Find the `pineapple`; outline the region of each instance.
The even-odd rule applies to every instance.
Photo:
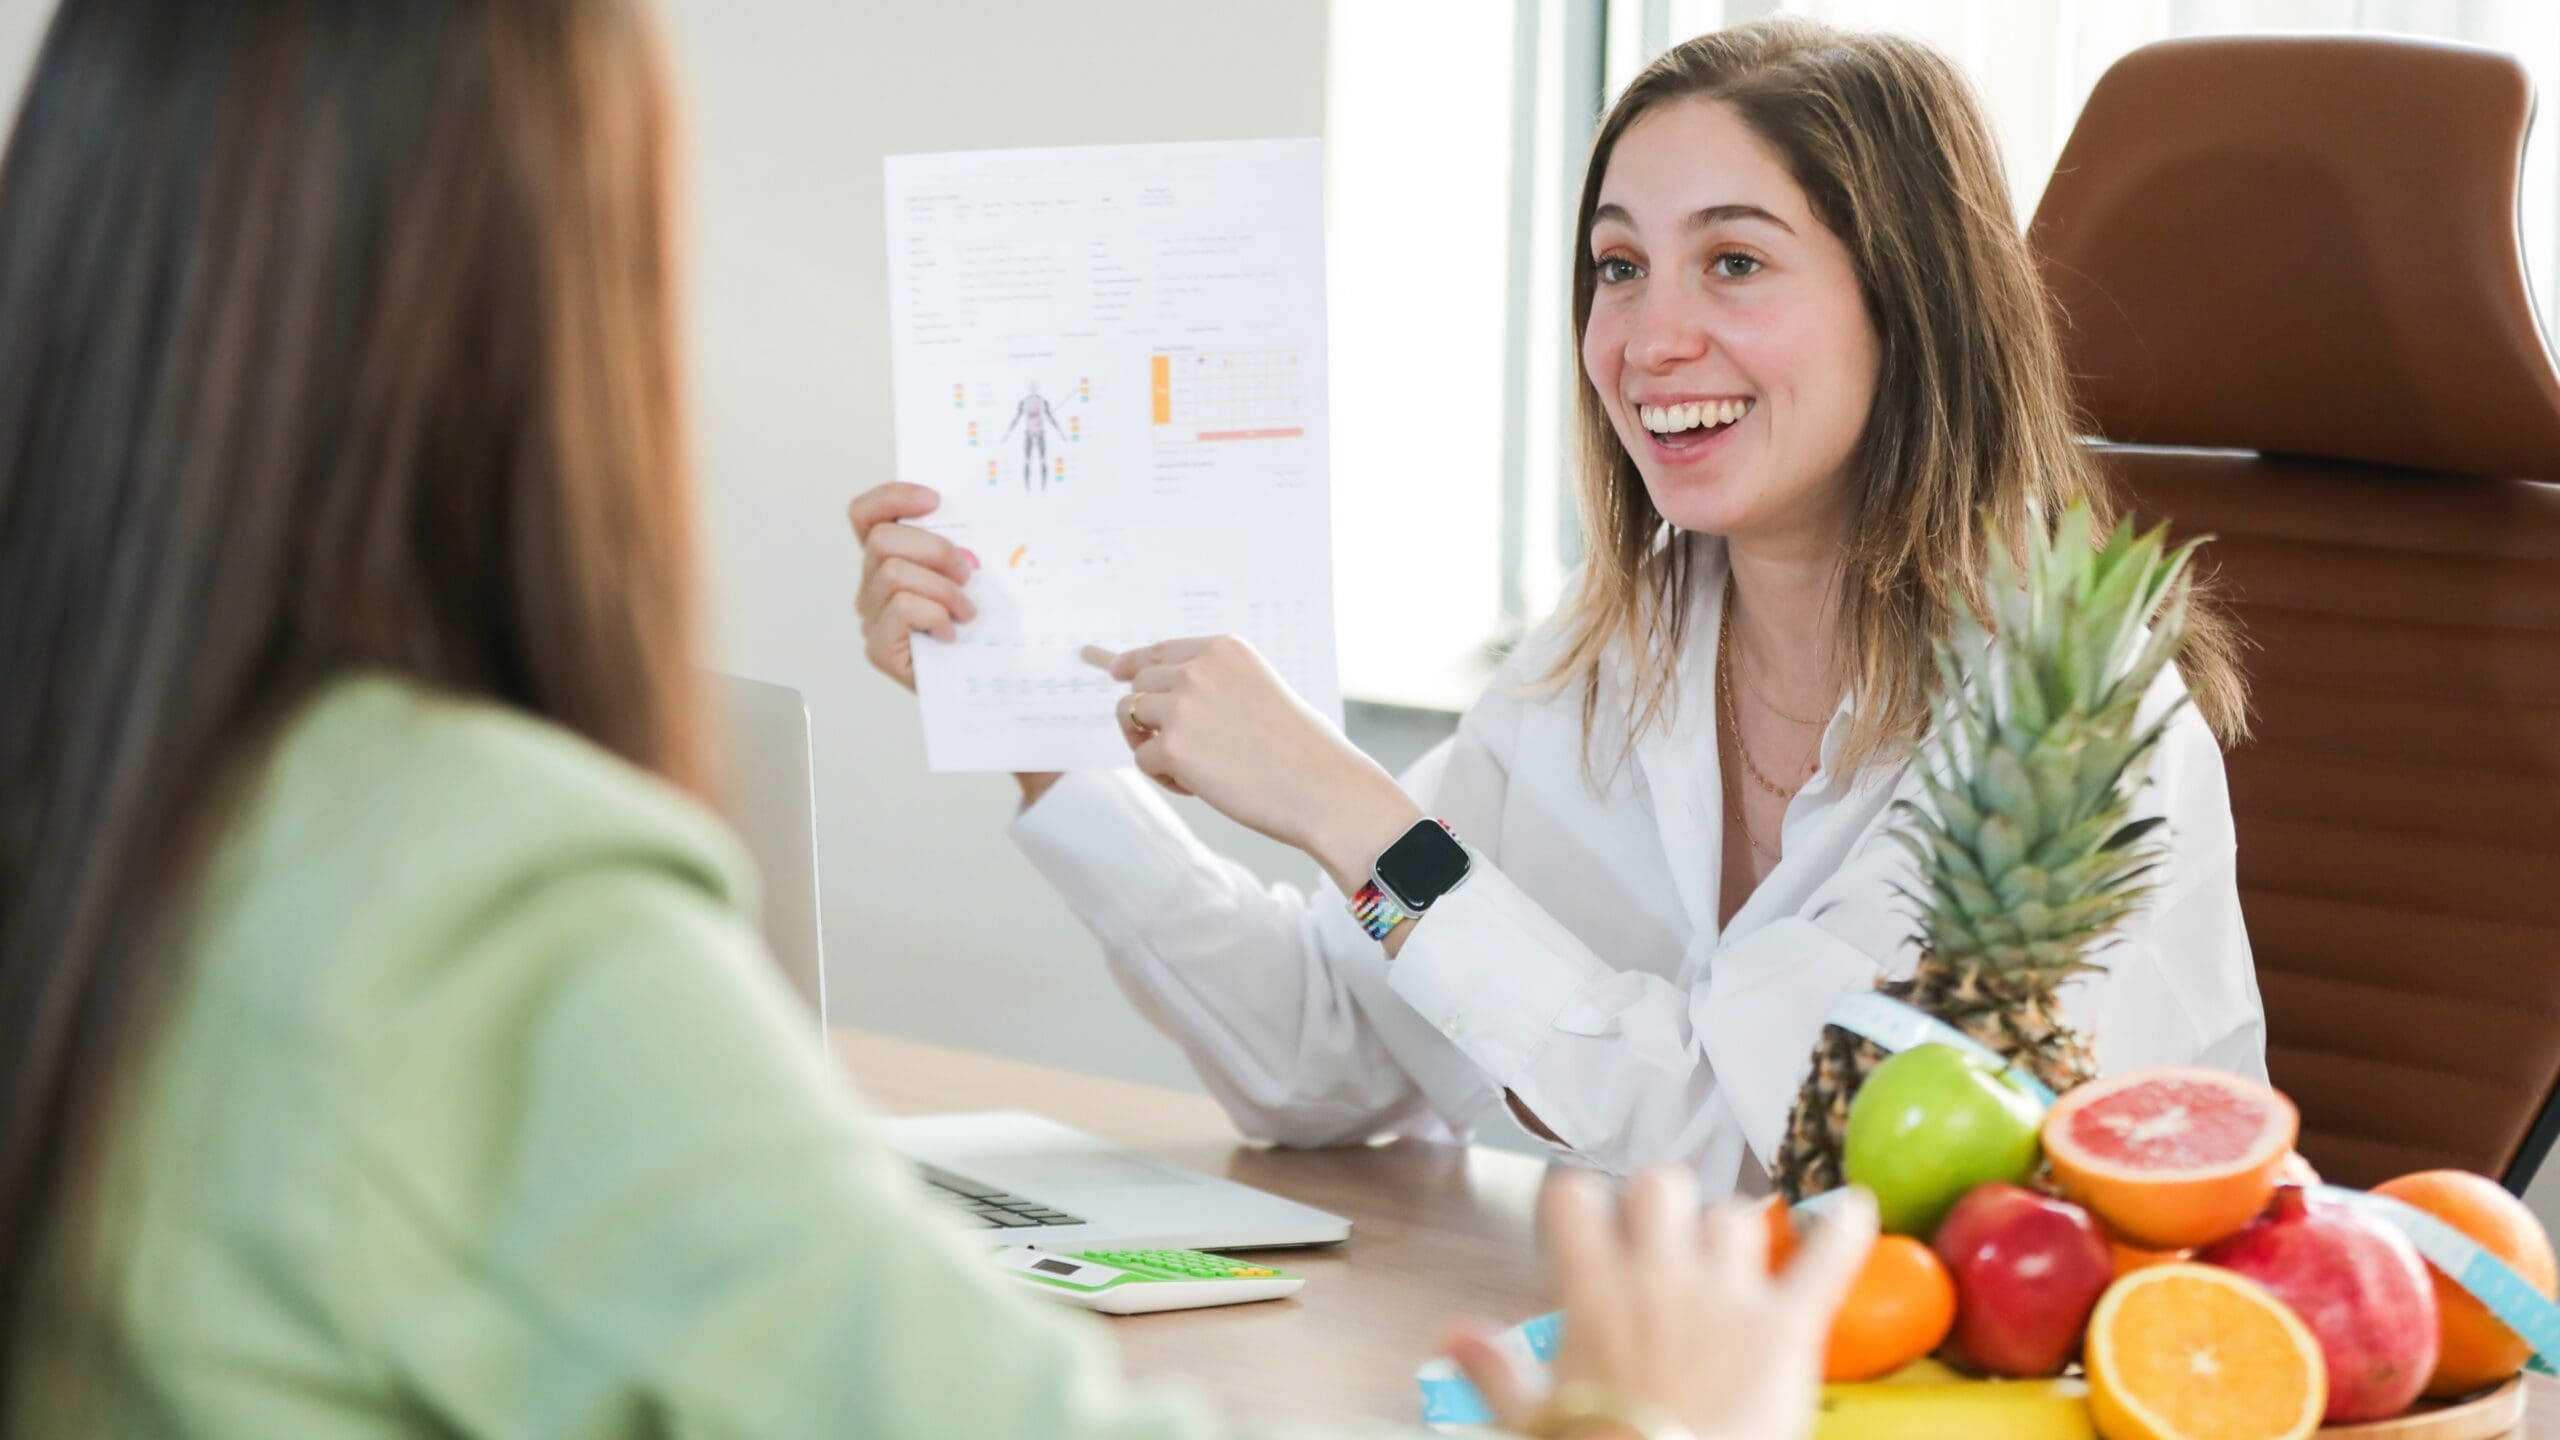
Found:
[[[2088,508],[2072,506],[2047,542],[2030,545],[2024,584],[2005,555],[1995,557],[1991,633],[1971,614],[1960,614],[1953,637],[1934,646],[1939,681],[1929,733],[1914,758],[1930,803],[1897,802],[1895,836],[1917,860],[1919,891],[1899,890],[1916,908],[1921,956],[1910,978],[1883,983],[1880,992],[1949,1022],[2060,1093],[2094,1074],[2090,1046],[2062,1021],[2056,991],[2069,978],[2097,969],[2087,950],[2148,897],[2162,852],[2154,818],[2128,822],[2130,799],[2168,718],[2137,730],[2137,704],[2184,639],[2186,565],[2197,541],[2165,554],[2161,530],[2137,535],[2128,520],[2096,547]],[[1841,1149],[1852,1097],[1885,1052],[1866,1039],[1834,1027],[1823,1032],[1782,1142],[1776,1179],[1791,1202],[1842,1185]]]

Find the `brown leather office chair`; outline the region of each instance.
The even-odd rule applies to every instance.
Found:
[[[2469,46],[2371,37],[2259,37],[2170,41],[2129,54],[2103,77],[2075,128],[2029,231],[2064,328],[2064,351],[2106,462],[2139,512],[2220,537],[2205,553],[2252,645],[2255,736],[2229,755],[2241,892],[2269,1021],[2271,1078],[2300,1104],[2303,1153],[2332,1180],[2357,1185],[2445,1164],[2501,1176],[2521,1192],[2560,1120],[2560,546],[2560,384],[2524,279],[2516,216],[2519,163],[2532,101],[2527,73],[2510,56]]]

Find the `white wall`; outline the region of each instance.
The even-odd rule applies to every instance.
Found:
[[[718,664],[804,690],[815,722],[831,1010],[838,1019],[1135,1078],[1190,1085],[1188,1066],[1119,998],[1090,939],[1003,836],[1016,793],[1008,777],[927,775],[912,698],[867,670],[850,607],[858,558],[840,514],[853,493],[891,475],[892,447],[880,164],[891,153],[985,147],[1315,135],[1323,130],[1326,16],[1323,0],[1230,4],[1143,0],[1077,6],[1034,0],[898,4],[818,0],[662,0],[692,116],[696,381]],[[1204,815],[1203,833],[1269,872],[1299,877],[1310,868],[1279,848]]]
[[[0,114],[14,118],[19,92],[41,36],[43,26],[52,9],[51,0],[0,0]]]

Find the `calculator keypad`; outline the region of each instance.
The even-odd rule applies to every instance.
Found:
[[[1137,1272],[1189,1279],[1264,1278],[1278,1276],[1277,1270],[1202,1252],[1183,1250],[1082,1251],[1082,1257],[1095,1262]]]

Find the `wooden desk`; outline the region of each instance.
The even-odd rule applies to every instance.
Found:
[[[1113,1319],[1133,1374],[1186,1376],[1204,1382],[1244,1415],[1414,1420],[1419,1402],[1411,1375],[1457,1318],[1470,1316],[1506,1325],[1548,1308],[1534,1241],[1534,1211],[1545,1166],[1533,1157],[1483,1148],[1412,1143],[1327,1151],[1276,1151],[1244,1145],[1213,1100],[861,1031],[838,1030],[836,1056],[874,1103],[893,1113],[1005,1108],[1033,1110],[1189,1168],[1220,1175],[1350,1218],[1355,1229],[1345,1245],[1273,1252],[1275,1259],[1309,1278],[1299,1296],[1277,1302]]]
[[[837,1059],[874,1103],[893,1113],[1006,1108],[1033,1110],[1181,1165],[1231,1178],[1351,1218],[1354,1235],[1344,1246],[1274,1253],[1310,1280],[1298,1297],[1278,1302],[1115,1319],[1111,1323],[1135,1375],[1185,1377],[1204,1383],[1245,1416],[1414,1420],[1418,1402],[1411,1375],[1456,1318],[1472,1317],[1508,1324],[1550,1307],[1535,1246],[1534,1211],[1545,1166],[1533,1157],[1490,1149],[1413,1143],[1328,1151],[1273,1151],[1242,1144],[1214,1102],[1200,1097],[862,1031],[836,1031]],[[2560,1381],[2533,1376],[2525,1440],[2560,1440]]]

